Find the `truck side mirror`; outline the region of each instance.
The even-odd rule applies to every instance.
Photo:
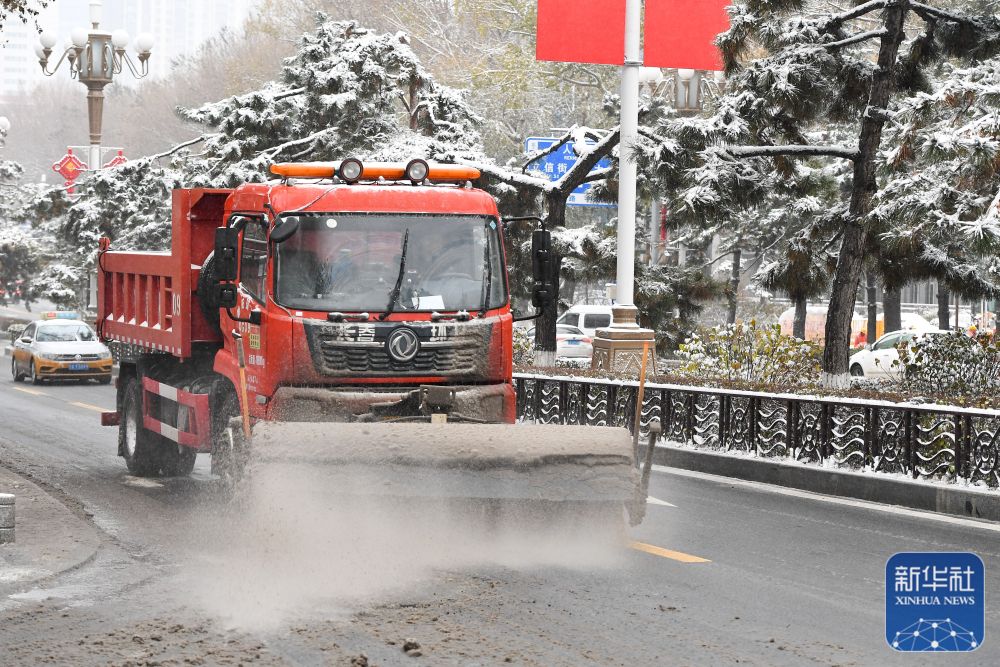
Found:
[[[554,289],[551,280],[551,265],[552,261],[551,242],[551,233],[545,229],[535,229],[532,233],[532,260],[533,282],[532,303],[535,308],[540,310],[544,309],[552,303]]]
[[[237,303],[237,289],[235,285],[230,283],[221,283],[215,286],[216,292],[216,297],[220,308],[227,309],[236,307]]]
[[[281,244],[293,236],[299,230],[300,224],[298,217],[292,217],[288,218],[284,218],[281,224],[272,230],[270,236],[270,240],[277,244]]]
[[[216,268],[216,276],[219,281],[232,281],[237,279],[237,263],[239,238],[239,228],[234,228],[216,228],[214,257]]]

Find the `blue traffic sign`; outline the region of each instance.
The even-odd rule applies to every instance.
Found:
[[[533,162],[528,170],[533,175],[553,181],[557,181],[564,176],[579,158],[575,151],[573,142],[569,141],[557,150]],[[566,204],[573,206],[613,207],[614,204],[592,202],[588,200],[587,194],[593,185],[587,183],[579,186],[572,192]],[[528,154],[536,153],[550,148],[558,142],[558,138],[544,137],[532,137],[525,140],[525,149]],[[611,159],[603,158],[598,162],[593,171],[611,167]]]

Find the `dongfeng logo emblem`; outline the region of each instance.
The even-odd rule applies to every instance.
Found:
[[[391,332],[388,337],[386,343],[387,354],[394,360],[398,362],[406,362],[410,361],[417,355],[420,346],[417,334],[411,329],[404,327],[400,327]]]

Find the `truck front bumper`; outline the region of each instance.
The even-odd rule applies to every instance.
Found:
[[[268,420],[315,422],[348,421],[380,421],[431,414],[429,408],[421,403],[421,387],[395,388],[379,391],[368,389],[280,387],[268,405]],[[455,416],[493,423],[513,423],[515,413],[515,397],[513,385],[503,383],[487,385],[462,385],[438,387],[452,392],[448,413]]]

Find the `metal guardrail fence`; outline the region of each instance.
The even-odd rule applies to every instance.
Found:
[[[784,458],[857,470],[903,474],[916,478],[957,481],[995,488],[1000,487],[1000,410],[989,410],[791,394],[773,394],[680,385],[646,383],[640,427],[645,438],[650,420],[660,419],[663,439],[712,450],[749,452],[761,457]],[[515,374],[518,419],[540,423],[623,426],[632,430],[639,382]]]

